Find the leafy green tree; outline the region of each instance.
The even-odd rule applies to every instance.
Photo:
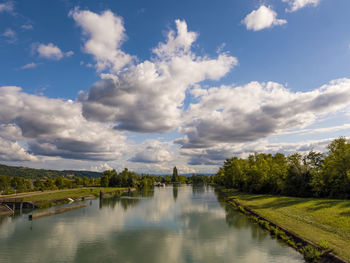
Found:
[[[47,178],[43,184],[45,189],[48,189],[53,190],[57,189],[56,184],[55,186],[55,181],[51,178]]]
[[[350,141],[342,137],[331,142],[328,146],[328,154],[325,158],[323,164],[322,174],[322,178],[320,184],[323,186],[321,191],[323,196],[343,198],[349,198],[350,194]]]
[[[91,183],[90,184],[90,179],[92,179],[92,182],[93,182],[93,178],[91,178],[89,179],[88,177],[84,176],[82,179],[82,183],[84,187],[86,187],[90,185],[93,185],[93,183]]]
[[[42,181],[38,178],[34,181],[34,184],[33,184],[35,188],[35,190],[44,190],[44,185]]]
[[[304,197],[308,196],[323,197],[350,198],[350,141],[343,137],[333,140],[328,146],[328,152],[326,156],[321,153],[311,151],[303,156],[298,153],[292,154],[287,157],[280,153],[274,155],[261,153],[256,153],[251,155],[246,159],[236,158],[226,159],[223,165],[215,175],[211,176],[211,182],[220,185],[230,188],[235,188],[243,191],[257,193],[283,194],[293,196],[299,196]],[[191,180],[196,181],[195,176]]]
[[[109,171],[104,171],[101,176],[100,181],[100,185],[103,187],[108,187],[109,185]]]
[[[164,176],[162,182],[167,183],[171,183],[172,179],[172,177],[168,176]]]
[[[56,177],[54,182],[56,186],[58,189],[62,189],[64,188],[63,179],[61,176],[57,176],[59,177]]]
[[[76,176],[74,179],[74,183],[76,187],[79,187],[83,185],[83,179],[79,177]]]
[[[7,190],[9,187],[10,186],[9,179],[8,177],[4,175],[0,175],[0,192],[4,192],[7,191]]]
[[[105,177],[108,178],[108,186],[113,187],[120,186],[121,184],[121,182],[120,177],[115,169],[111,170],[110,170],[103,172],[103,176],[107,176]],[[102,180],[102,177],[101,178]]]
[[[63,184],[64,188],[70,188],[68,189],[73,188],[73,182],[69,179],[68,178],[64,178],[63,180]]]

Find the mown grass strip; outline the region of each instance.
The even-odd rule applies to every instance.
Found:
[[[29,196],[24,196],[24,201],[32,202],[36,204],[41,208],[46,208],[51,206],[54,202],[57,204],[65,202],[63,201],[59,202],[66,199],[70,198],[74,199],[93,195],[98,197],[101,190],[104,194],[111,193],[115,193],[120,194],[124,191],[127,191],[127,188],[101,187],[96,188],[83,188],[59,191],[46,193],[44,192]]]
[[[252,210],[267,219],[305,239],[310,241],[320,247],[325,247],[325,250],[330,250],[346,260],[350,262],[350,200],[340,200],[324,199],[304,198],[286,197],[266,195],[257,195],[241,193],[237,191],[230,190],[226,192],[229,200],[233,199],[237,200],[239,204]],[[308,247],[302,253],[317,254],[317,252]],[[237,208],[243,213],[244,208]]]

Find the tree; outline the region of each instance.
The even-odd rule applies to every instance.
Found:
[[[57,176],[59,177],[56,177],[55,182],[54,182],[56,186],[58,189],[62,189],[64,188],[63,179],[61,176]]]
[[[321,183],[323,187],[321,191],[323,196],[343,198],[348,198],[350,195],[350,141],[342,137],[331,142],[328,146],[328,156],[326,156],[323,163],[322,170]]]
[[[121,181],[120,174],[119,176],[117,172],[114,168],[113,170],[103,172],[107,175],[109,179],[109,183],[107,184],[111,187],[114,187],[121,186]]]
[[[176,166],[173,168],[172,182],[174,183],[178,183],[179,182],[179,178],[178,173]]]
[[[100,183],[101,186],[104,187],[108,187],[109,185],[109,171],[104,171],[101,176]]]
[[[5,191],[4,192],[8,189],[9,185],[9,181],[8,177],[4,175],[0,175],[0,192],[1,192]]]
[[[44,185],[42,181],[38,178],[34,181],[34,186],[36,190],[42,190],[44,189]]]

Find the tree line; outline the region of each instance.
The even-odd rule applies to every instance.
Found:
[[[135,187],[141,189],[153,187],[155,182],[159,182],[167,184],[206,184],[210,182],[210,177],[198,174],[194,174],[190,177],[179,175],[176,167],[173,167],[173,175],[158,176],[143,174],[140,175],[125,168],[122,172],[118,173],[115,169],[105,171],[102,173],[100,178],[89,177],[85,176],[83,177],[71,175],[59,176],[50,174],[49,176],[36,177],[32,174],[18,175],[11,176],[7,175],[0,175],[0,194],[8,194],[35,191],[55,190],[64,189],[99,186],[104,187]],[[27,172],[32,169],[22,168]],[[18,168],[14,170],[18,173]],[[42,170],[45,171],[52,171],[50,170]]]
[[[73,176],[82,178],[85,177],[89,177],[99,178],[102,174],[99,172],[88,171],[82,170],[84,171],[70,170],[65,170],[61,171],[57,170],[37,169],[24,167],[9,166],[1,164],[0,165],[0,175],[15,176],[36,179],[34,178],[56,177],[60,176],[65,177]]]
[[[157,176],[145,174],[140,175],[125,168],[122,172],[118,173],[115,169],[111,170],[104,171],[101,176],[100,183],[101,187],[137,187],[142,189],[149,187],[153,187],[155,182],[159,182],[167,184],[188,184],[193,183],[197,184],[209,182],[210,178],[204,175],[195,175],[195,174],[190,177],[179,175],[176,167],[174,167],[172,176],[168,175],[162,176]]]
[[[324,154],[318,152],[312,151],[303,156],[299,153],[295,153],[287,156],[281,153],[272,154],[260,153],[251,154],[247,159],[234,157],[225,161],[223,165],[216,174],[211,177],[211,181],[216,184],[229,188],[235,188],[244,192],[266,194],[276,194],[305,197],[350,198],[350,140],[342,137],[334,140],[327,146],[328,152]]]
[[[53,177],[39,178],[33,179],[29,177],[0,175],[0,194],[9,194],[26,192],[35,191],[54,190],[75,188],[91,186],[98,186],[100,183],[100,179],[91,178],[85,177],[72,177],[72,178],[60,176]]]

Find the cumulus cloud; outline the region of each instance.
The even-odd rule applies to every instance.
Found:
[[[171,154],[167,148],[171,148],[169,147],[173,144],[171,143],[165,142],[161,142],[157,140],[148,140],[137,146],[138,150],[139,149],[137,153],[130,159],[131,162],[148,163],[153,163],[168,162],[172,160],[173,158]]]
[[[4,3],[0,3],[0,13],[5,12],[7,12],[12,13],[14,9],[13,4],[13,2],[6,2]]]
[[[44,44],[39,44],[36,50],[37,50],[38,53],[40,57],[46,58],[48,59],[59,60],[63,58],[64,56],[69,57],[73,55],[74,53],[73,51],[69,51],[65,53],[61,51],[61,49],[52,43],[50,43],[46,45]]]
[[[113,14],[111,11],[107,10],[100,14],[97,14],[87,10],[73,9],[69,14],[82,29],[84,34],[87,39],[84,45],[84,51],[94,56],[97,63],[96,67],[98,71],[102,71],[106,69],[110,69],[117,72],[126,65],[131,62],[132,58],[131,56],[123,52],[120,48],[126,37],[122,18]]]
[[[317,6],[320,2],[320,0],[282,0],[282,2],[285,2],[289,4],[290,8],[285,10],[292,12],[296,11],[307,6]]]
[[[166,42],[160,44],[153,50],[154,58],[126,68],[117,74],[102,74],[101,79],[92,86],[89,92],[80,98],[83,103],[83,113],[87,119],[105,122],[116,122],[116,129],[143,132],[164,132],[169,131],[179,126],[186,90],[197,83],[208,79],[217,80],[227,74],[238,62],[236,58],[224,53],[220,53],[217,58],[199,57],[190,50],[197,37],[197,33],[189,32],[185,21],[176,20],[176,31],[170,30]]]
[[[125,137],[121,134],[113,129],[111,125],[87,121],[82,115],[82,105],[78,102],[66,101],[59,99],[51,99],[43,96],[31,95],[21,91],[19,87],[0,87],[0,121],[2,129],[0,129],[0,137],[7,140],[25,141],[28,146],[28,152],[34,155],[55,156],[65,158],[85,160],[114,160],[120,157],[125,150]],[[9,136],[11,129],[15,137],[9,138]]]
[[[333,113],[349,105],[350,97],[350,79],[338,79],[310,92],[292,92],[284,87],[280,84],[272,82],[264,83],[252,82],[244,86],[237,87],[229,86],[223,86],[219,88],[211,88],[207,90],[194,90],[193,93],[200,97],[199,103],[191,104],[188,111],[184,114],[186,117],[185,124],[182,130],[186,135],[185,137],[176,141],[185,148],[205,148],[219,143],[228,142],[238,143],[252,141],[277,133],[283,130],[295,128],[302,128],[314,122],[318,117],[329,113]]]
[[[287,23],[287,21],[283,19],[277,19],[277,14],[274,10],[269,7],[263,5],[258,8],[258,9],[253,11],[246,16],[242,21],[242,22],[246,27],[249,30],[257,31],[276,26],[282,25]]]
[[[13,141],[5,140],[4,139],[0,137],[0,160],[3,161],[36,161],[37,159],[35,156],[27,152],[17,141]]]

